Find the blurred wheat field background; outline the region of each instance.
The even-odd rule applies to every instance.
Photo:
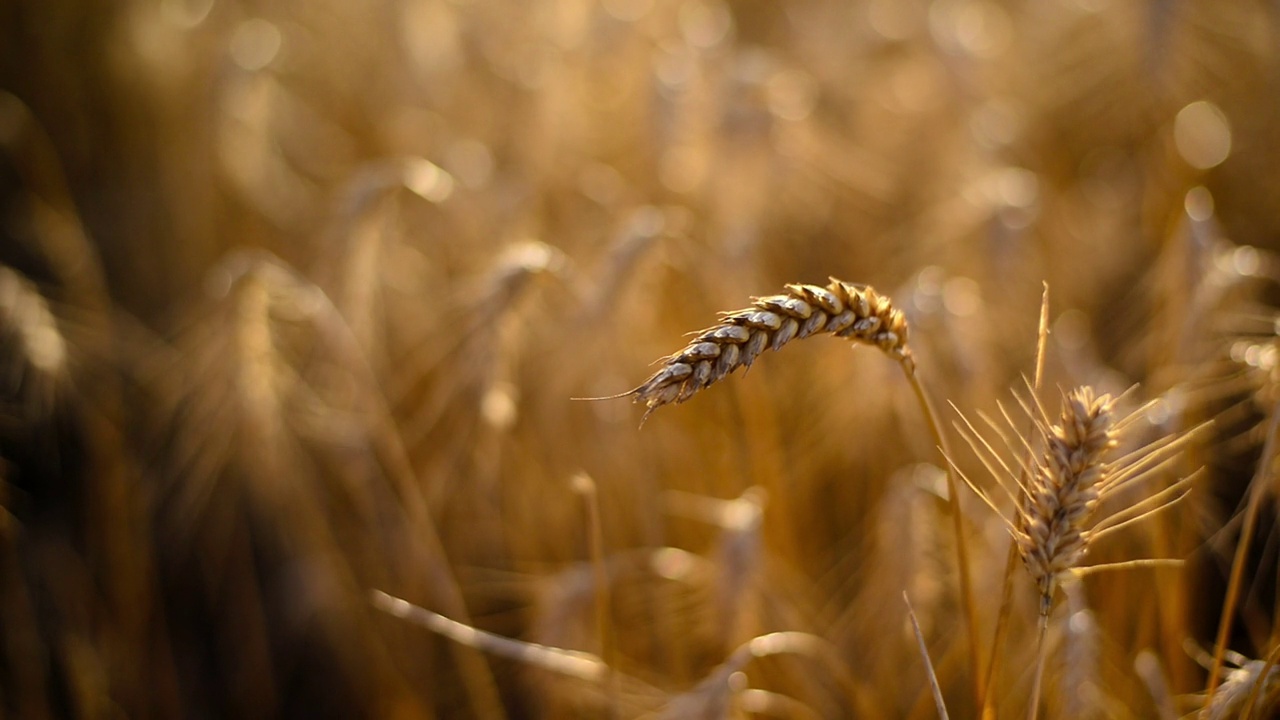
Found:
[[[1273,718],[1280,695],[1280,503],[1280,311],[1280,4],[1258,0],[807,0],[311,0],[3,0],[0,24],[0,710],[9,718],[327,717],[452,718],[937,718],[931,675],[951,717]],[[1145,497],[1186,497],[1087,545],[1087,565],[1165,558],[1184,562],[1062,578],[1039,642],[1040,595],[1010,542],[1036,520],[1000,490],[1071,434],[1059,406],[1078,385],[1111,395],[1127,425],[1106,446],[1151,468],[1097,502],[1101,519],[1142,507]],[[747,321],[719,315],[798,283],[824,287],[829,276],[874,287],[911,328],[907,343],[950,453],[944,458],[904,366],[882,352],[824,336],[795,343],[651,416],[627,399],[574,400],[626,393],[691,350],[690,331]],[[1042,295],[1049,288],[1042,382],[1034,393]]]

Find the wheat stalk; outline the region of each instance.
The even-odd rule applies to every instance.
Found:
[[[760,354],[769,349],[778,350],[792,340],[825,333],[878,347],[891,357],[911,364],[911,355],[907,346],[908,326],[904,316],[889,299],[868,286],[854,284],[832,278],[826,287],[802,284],[788,284],[784,294],[753,298],[752,307],[724,313],[718,323],[694,334],[694,339],[683,349],[663,359],[661,368],[639,386],[623,395],[647,405],[646,418],[658,408],[671,403],[681,403],[741,367],[749,368]]]

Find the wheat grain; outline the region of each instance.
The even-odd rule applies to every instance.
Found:
[[[647,405],[646,417],[662,405],[682,402],[741,367],[750,367],[766,349],[778,350],[792,340],[827,333],[877,347],[895,359],[910,362],[910,352],[907,346],[908,328],[905,317],[887,298],[868,286],[861,286],[831,278],[827,287],[799,284],[786,285],[786,293],[753,299],[752,307],[725,313],[717,324],[696,333],[694,339],[684,349],[663,359],[662,367],[638,387],[625,394]]]

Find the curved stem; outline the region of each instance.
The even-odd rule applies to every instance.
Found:
[[[966,621],[975,707],[980,709],[983,705],[982,688],[983,673],[978,640],[977,621],[968,554],[955,471],[950,461],[952,455],[945,436],[941,431],[935,410],[919,378],[913,356],[907,355],[900,360],[900,365],[915,394],[937,447],[942,456],[942,465],[946,470],[949,503],[955,537],[961,598]]]

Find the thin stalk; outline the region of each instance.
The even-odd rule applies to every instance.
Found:
[[[1037,659],[1028,716],[1029,720],[1037,720],[1038,716],[1044,671],[1048,652],[1047,641],[1048,615],[1042,615],[1039,622],[1039,626],[1037,646]]]
[[[1078,567],[1071,570],[1071,574],[1076,577],[1083,577],[1100,572],[1141,568],[1170,568],[1179,569],[1185,567],[1186,561],[1181,558],[1141,558],[1132,560]]]
[[[936,674],[930,658],[925,640],[907,593],[904,591],[903,598],[908,610],[908,614],[922,658],[933,695],[938,716],[940,720],[949,720],[949,716]]]
[[[563,649],[510,639],[459,622],[378,590],[371,590],[369,599],[376,608],[391,615],[420,625],[456,643],[478,651],[483,651],[570,677],[593,683],[599,682],[604,672],[604,662],[591,653]]]
[[[900,365],[915,394],[937,447],[942,455],[942,463],[946,470],[950,512],[953,520],[962,603],[965,615],[975,707],[982,707],[982,665],[978,641],[978,630],[968,554],[955,471],[948,458],[953,457],[945,436],[941,431],[933,406],[919,378],[913,359],[908,354],[900,361]]]
[[[1016,544],[1011,540],[1006,562],[1000,608],[992,644],[991,657],[983,686],[984,690],[989,687],[994,678],[1002,654],[1001,652],[1008,629],[1012,605],[1013,579],[1015,575],[1019,557]],[[992,695],[984,694],[984,702],[981,709],[983,720],[994,720],[995,712]]]
[[[979,706],[983,720],[995,720],[995,711],[992,698],[986,693],[996,674],[1001,652],[1008,629],[1012,606],[1013,578],[1016,572],[1019,556],[1016,543],[1011,540],[1007,555],[1000,607],[991,649],[991,661],[980,689],[982,700]],[[1033,397],[1037,397],[1042,386],[1049,328],[1049,289],[1046,281],[1043,287],[1042,302],[1038,327],[1036,361],[1032,389]],[[1029,453],[1027,463],[1024,468],[1035,459]],[[1024,484],[1026,473],[1024,469],[1020,485]]]
[[[1249,498],[1240,538],[1237,544],[1216,640],[1205,702],[1206,707],[1211,703],[1220,681],[1224,657],[1234,618],[1234,612],[1241,590],[1244,568],[1255,529],[1263,495],[1263,485],[1272,472],[1277,436],[1280,431],[1280,405],[1272,409],[1265,446],[1249,488]]]
[[[574,491],[582,496],[586,512],[589,537],[589,546],[595,586],[595,620],[601,655],[604,661],[604,680],[608,706],[608,716],[615,720],[619,717],[620,705],[620,679],[616,670],[616,644],[613,640],[609,615],[611,604],[610,592],[605,564],[604,542],[597,487],[593,479],[584,473],[578,473],[572,480]]]

